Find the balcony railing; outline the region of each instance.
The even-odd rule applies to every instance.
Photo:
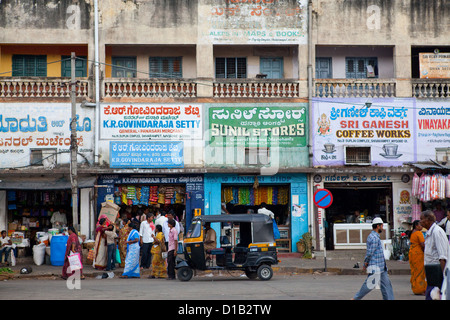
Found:
[[[153,98],[164,97],[176,98],[181,97],[197,97],[197,86],[195,82],[191,80],[173,79],[166,80],[158,79],[139,79],[118,78],[114,79],[108,79],[104,80],[104,98],[112,98],[139,97],[144,98],[149,97]]]
[[[213,86],[213,96],[216,97],[241,98],[295,98],[299,97],[299,84],[297,80],[279,79],[256,80],[242,79],[215,79]]]
[[[333,98],[346,98],[369,97],[377,98],[378,97],[395,97],[396,93],[396,89],[395,80],[391,79],[314,79],[314,97]]]
[[[24,98],[28,97],[35,98],[69,98],[71,93],[70,79],[66,78],[0,78],[0,98]],[[76,95],[78,97],[88,97],[89,80],[85,79],[81,79],[77,78]]]
[[[450,79],[412,79],[412,96],[418,98],[450,98]]]

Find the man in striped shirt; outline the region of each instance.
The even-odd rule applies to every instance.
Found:
[[[392,285],[388,275],[388,271],[385,260],[383,248],[380,237],[383,230],[383,222],[381,218],[375,218],[372,223],[372,231],[367,238],[366,245],[367,246],[363,269],[367,271],[369,274],[359,291],[354,295],[353,300],[360,300],[371,291],[379,285],[381,290],[383,299],[386,300],[394,300],[394,297]]]

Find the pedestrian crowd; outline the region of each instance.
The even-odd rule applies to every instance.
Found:
[[[147,209],[131,219],[121,215],[115,222],[111,222],[106,216],[100,216],[96,226],[94,247],[90,252],[91,256],[87,258],[93,261],[92,265],[95,269],[109,272],[115,270],[117,263],[124,270],[119,278],[141,278],[141,270],[150,269],[150,278],[161,278],[172,280],[176,279],[175,270],[175,260],[177,255],[179,234],[183,231],[183,226],[172,211],[166,213],[158,210],[153,213]],[[69,256],[74,253],[83,253],[75,232],[69,228],[69,237],[62,274],[62,278],[66,279],[74,273],[69,270]]]

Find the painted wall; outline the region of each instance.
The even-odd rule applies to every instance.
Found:
[[[280,168],[305,167],[309,165],[308,154],[308,105],[304,103],[291,104],[287,103],[250,104],[241,103],[237,104],[205,104],[205,128],[209,129],[205,133],[205,162],[207,167],[235,168],[263,168],[274,174]],[[265,166],[245,163],[245,147],[257,149],[270,147],[270,162],[263,158],[260,159]]]
[[[70,103],[0,103],[0,168],[24,167],[30,165],[30,155],[32,149],[56,149],[58,164],[66,164],[70,162],[70,143],[71,131],[70,127],[71,113],[71,107]],[[85,163],[86,159],[91,163],[93,162],[94,136],[94,130],[95,120],[94,109],[90,108],[82,108],[77,104],[77,114],[78,118],[77,123],[78,159],[78,163]]]
[[[253,184],[256,177],[260,185],[269,184],[273,185],[280,184],[288,184],[290,188],[290,219],[292,252],[297,252],[296,243],[304,233],[309,231],[308,226],[308,208],[307,185],[307,179],[305,174],[279,174],[271,176],[241,176],[230,174],[205,174],[204,196],[205,202],[204,211],[206,215],[214,215],[221,214],[221,187],[223,183],[230,185]],[[220,236],[220,229],[215,225],[217,235]]]
[[[400,166],[407,162],[436,160],[436,148],[450,147],[450,103],[443,100],[424,100],[412,98],[396,99],[323,99],[317,98],[313,103],[313,110],[312,129],[313,139],[314,165],[328,165],[335,166],[344,165],[344,146],[355,146],[371,147],[371,164],[379,166]],[[372,104],[369,109],[364,106],[369,100]]]
[[[79,46],[41,45],[0,45],[0,77],[12,77],[12,59],[13,55],[47,55],[47,77],[61,77],[61,62],[62,56],[70,56],[71,52],[75,52],[77,56],[84,56],[89,58],[87,46]],[[87,63],[87,74],[89,74],[89,67],[90,63]]]
[[[370,47],[366,46],[360,47],[339,47],[325,46],[327,47],[316,46],[316,57],[332,57],[332,78],[337,79],[342,78],[346,78],[346,63],[345,61],[346,57],[376,57],[378,62],[378,71],[379,73],[378,78],[382,79],[393,78],[395,77],[394,71],[393,52],[393,47]]]
[[[121,159],[129,164],[128,168],[166,168],[178,163],[177,168],[199,167],[203,165],[203,104],[175,104],[171,103],[163,104],[145,104],[141,103],[125,104],[111,103],[113,104],[101,104],[99,124],[100,128],[99,145],[100,163],[110,165],[117,165],[115,158]],[[182,161],[181,166],[178,160],[172,157],[170,144],[177,142],[182,150]],[[162,150],[155,144],[165,144]],[[120,145],[121,150],[110,149]],[[161,160],[163,157],[168,160]],[[178,152],[176,157],[180,156]]]

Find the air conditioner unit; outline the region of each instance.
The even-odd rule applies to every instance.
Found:
[[[450,148],[435,148],[436,160],[438,162],[448,162],[450,159]]]
[[[344,155],[345,165],[371,165],[371,147],[363,146],[344,146]]]

